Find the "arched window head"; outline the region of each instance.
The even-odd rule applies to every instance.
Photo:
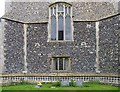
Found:
[[[48,34],[49,32],[48,36],[49,34],[48,38],[49,36],[49,41],[71,41],[73,40],[73,36],[72,23],[73,25],[72,21],[73,23],[72,18],[72,6],[70,4],[63,2],[56,2],[58,3],[53,3],[55,4],[50,5],[49,10],[49,30]]]

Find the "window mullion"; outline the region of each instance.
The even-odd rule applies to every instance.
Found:
[[[63,27],[64,31],[63,29],[64,33],[64,41],[65,39],[65,33],[66,35],[65,29],[66,25],[65,24],[65,5],[63,5],[63,10],[64,8],[63,13],[64,11],[63,20],[64,23],[63,24],[64,29]]]
[[[53,8],[53,16],[54,14],[54,6]]]
[[[49,7],[49,21],[48,28],[49,32],[48,33],[48,40],[51,40],[51,9]]]
[[[53,57],[52,60],[52,70],[54,70],[54,62],[55,62]]]
[[[56,5],[56,40],[58,40],[58,5]]]
[[[70,57],[68,63],[69,63],[68,68],[70,71],[71,67],[70,66],[71,62]]]
[[[63,58],[63,70],[65,70],[65,63],[64,65],[65,61],[65,58]]]
[[[73,15],[72,10],[73,12],[72,6],[70,10],[71,12],[70,11],[71,23],[71,28],[72,40],[74,40],[73,35],[73,22],[72,13]]]
[[[59,58],[57,58],[58,66],[58,71],[59,69]]]

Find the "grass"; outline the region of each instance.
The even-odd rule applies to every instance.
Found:
[[[35,88],[36,85],[34,84],[24,84],[22,85],[20,84],[12,86],[8,86],[2,87],[2,90],[118,90],[118,87],[117,87],[110,85],[101,84],[95,83],[86,83],[81,87],[59,87],[51,88],[52,86],[52,84],[42,84],[44,85],[40,88]]]

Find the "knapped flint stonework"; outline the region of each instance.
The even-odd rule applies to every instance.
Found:
[[[4,66],[4,72],[2,73],[8,74],[17,73],[15,74],[22,73],[25,69],[25,60],[26,58],[27,65],[27,73],[47,73],[47,74],[51,73],[55,73],[57,71],[52,71],[52,67],[51,63],[53,55],[54,56],[69,56],[71,60],[71,70],[68,71],[64,71],[64,73],[74,73],[78,74],[85,73],[96,73],[96,63],[98,64],[100,73],[103,73],[108,74],[106,73],[118,74],[119,64],[119,54],[120,40],[119,42],[120,34],[120,15],[116,12],[112,6],[114,6],[110,3],[100,3],[99,8],[99,10],[94,11],[92,5],[94,3],[89,3],[73,4],[74,8],[72,9],[77,10],[79,10],[77,8],[82,11],[76,12],[78,11],[73,11],[73,23],[74,31],[73,35],[74,37],[74,41],[52,42],[48,42],[48,17],[49,19],[48,12],[48,7],[49,3],[43,3],[44,7],[40,6],[38,6],[38,3],[24,3],[22,7],[21,4],[19,9],[16,9],[15,5],[19,5],[20,4],[13,3],[13,11],[10,12],[12,13],[6,13],[4,17],[2,18],[5,18],[4,43],[4,59],[5,57]],[[100,29],[99,30],[99,41],[99,51],[98,53],[99,57],[98,61],[99,63],[96,62],[96,49],[96,28]],[[27,26],[27,36],[25,40],[24,36],[25,36],[24,32],[26,28]],[[99,22],[99,28],[95,26],[96,22]],[[23,52],[27,50],[26,55],[26,57],[23,56],[25,56],[25,52]],[[87,7],[84,10],[83,6]],[[26,42],[27,45],[28,46],[24,46]],[[20,22],[15,22],[14,20],[18,21]],[[26,11],[23,9],[25,7]],[[102,8],[106,8],[102,10],[101,11]],[[107,7],[107,6],[111,6],[112,7]],[[84,14],[81,12],[84,11]],[[28,10],[31,9],[31,11]],[[90,14],[90,16],[87,15]],[[82,8],[83,10],[80,9]],[[19,23],[22,22],[24,23]],[[28,24],[23,24],[26,23]]]
[[[35,23],[35,21],[38,22],[38,21],[41,22],[48,21],[48,13],[49,9],[48,11],[49,3],[47,2],[11,2],[11,3],[9,2],[5,3],[11,6],[7,7],[6,5],[6,10],[9,9],[8,10],[5,14],[6,18],[11,19],[18,21],[24,22],[27,23]]]
[[[49,72],[50,66],[50,62],[46,59],[48,58],[47,54],[49,50],[46,48],[48,48],[47,39],[47,34],[48,36],[47,31],[47,24],[30,24],[32,25],[28,25],[27,36],[27,57],[28,69],[28,73],[44,73]]]
[[[2,17],[5,18],[13,20],[20,21],[24,23],[36,23],[45,22],[49,20],[48,16],[49,14],[49,9],[48,11],[49,5],[53,4],[53,1],[52,3],[48,2],[44,2],[45,1],[41,2],[6,2],[6,12],[4,16]],[[114,7],[119,5],[118,4],[117,1],[115,6],[114,4],[115,2],[112,3],[108,1],[109,2],[67,2],[71,4],[72,4],[73,10],[73,20],[76,21],[94,21],[109,17],[117,14],[120,13],[118,10],[118,7]]]
[[[95,66],[94,66],[96,62],[95,61],[96,56],[95,47],[96,42],[95,37],[95,23],[89,22],[75,22],[74,25],[74,42],[47,42],[48,38],[48,35],[47,24],[29,24],[27,38],[27,56],[28,70],[29,72],[27,73],[48,73],[52,72],[51,69],[51,62],[52,56],[70,56],[71,60],[71,70],[69,71],[65,71],[68,73],[78,73],[91,72],[95,72]],[[81,44],[84,43],[86,44]]]
[[[28,73],[49,73],[53,72],[51,69],[51,57],[54,56],[60,55],[61,56],[70,56],[71,58],[71,70],[69,71],[64,72],[67,73],[87,73],[85,72],[91,73],[95,73],[96,55],[96,34],[95,36],[96,31],[95,26],[95,22],[74,22],[74,41],[70,42],[47,42],[48,38],[48,34],[47,23],[32,24],[28,24],[27,33],[27,62],[28,66],[27,67]],[[103,73],[110,73],[117,74],[118,72],[118,64],[119,60],[118,58],[118,54],[119,46],[118,48],[119,40],[119,29],[120,29],[119,25],[120,19],[119,21],[119,16],[115,16],[104,20],[99,21],[99,48],[100,48],[99,52],[100,72]],[[24,44],[24,40],[23,36],[24,34],[23,29],[23,24],[17,22],[11,21],[6,20],[5,29],[5,38],[4,42],[5,46],[4,45],[5,56],[6,60],[4,62],[5,64],[4,73],[22,73],[23,70],[24,72],[24,49],[23,51]]]
[[[3,73],[23,73],[21,72],[25,70],[23,68],[24,64],[24,57],[23,59],[24,55],[23,48],[24,43],[23,40],[24,42],[23,33],[24,35],[23,28],[23,24],[17,22],[11,21],[6,20],[5,23],[5,28],[4,33],[5,37],[4,42],[4,50],[5,56],[4,54],[5,58],[4,65],[4,69],[5,69]]]
[[[95,29],[95,22],[74,22],[74,40],[75,52],[73,47],[73,55],[72,53],[74,60],[73,59],[74,64],[71,66],[73,67],[73,71],[71,72],[78,71],[80,74],[80,72],[83,73],[84,71],[87,72],[95,72],[95,66],[94,66],[96,62],[95,60],[96,58],[96,54],[95,49],[96,41],[95,32],[96,34]],[[76,48],[77,47],[79,48]]]
[[[2,74],[4,65],[4,20],[0,19],[0,74]],[[0,80],[0,82],[1,82],[1,81]]]
[[[119,48],[120,30],[120,20],[119,18],[120,16],[116,16],[111,18],[110,18],[100,21],[100,25],[99,26],[100,30],[99,34],[100,38],[99,45],[100,50],[99,51],[100,69],[101,73],[116,73],[117,75],[119,68],[119,53],[118,55],[120,48]]]

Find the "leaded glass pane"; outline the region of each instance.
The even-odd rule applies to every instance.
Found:
[[[56,70],[55,59],[55,58],[52,59],[53,63],[52,61],[52,66],[53,70]]]
[[[58,70],[58,58],[54,58],[55,70]]]
[[[59,58],[59,70],[63,70],[63,58]]]
[[[63,5],[58,5],[58,11],[63,11]]]
[[[59,31],[58,34],[58,40],[64,40],[64,35],[63,31]]]
[[[53,7],[51,7],[51,17],[53,14]]]
[[[67,14],[67,7],[65,7],[65,14]]]
[[[58,19],[58,40],[64,40],[64,36],[63,25],[63,16],[59,16]]]
[[[58,19],[58,31],[63,30],[63,16],[59,16]]]
[[[56,7],[54,7],[54,13],[56,16]]]
[[[64,61],[64,70],[67,70],[69,65],[69,58],[65,58]]]
[[[68,8],[68,13],[71,14],[71,7]]]
[[[69,16],[67,16],[65,21],[66,25],[65,29],[66,29],[65,35],[65,39],[68,40],[72,40],[72,36],[71,27],[71,17]]]
[[[56,20],[55,16],[52,16],[51,19],[51,40],[56,40]]]

